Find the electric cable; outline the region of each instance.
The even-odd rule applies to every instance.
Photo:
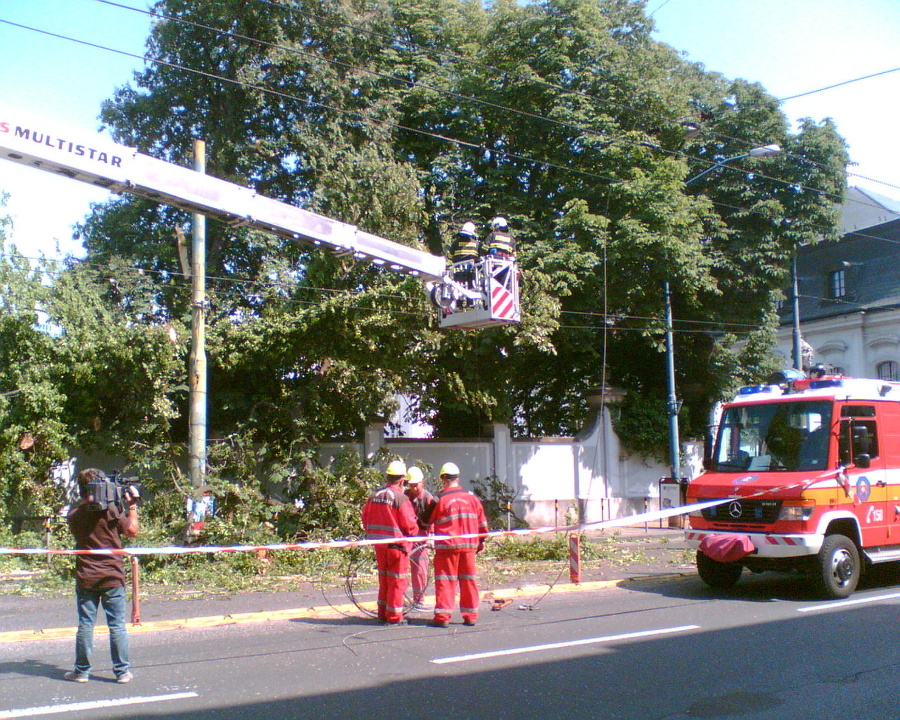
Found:
[[[303,103],[309,106],[357,117],[361,121],[408,132],[472,150],[484,151],[483,143],[467,141],[393,122],[365,117],[358,112],[297,96],[254,83],[234,79],[164,60],[147,58],[68,36],[0,19],[1,23],[95,48],[105,50],[151,63],[194,74],[210,79]],[[491,150],[494,155],[542,167],[549,168],[592,179],[615,183],[622,180],[505,150]],[[760,173],[723,165],[724,172],[745,172],[796,189],[809,191],[836,201],[840,199],[834,194],[812,187]],[[655,145],[657,150],[714,166],[719,161],[702,158],[694,158]],[[754,209],[746,208],[745,212],[755,213]],[[109,0],[97,0],[105,3]]]
[[[107,0],[94,0],[97,2],[122,9],[143,13],[155,17],[162,17],[167,20],[202,29],[233,40],[243,40],[306,57],[312,57],[345,68],[374,75],[410,87],[420,86],[450,97],[477,103],[507,112],[570,128],[579,132],[586,132],[579,126],[571,123],[567,123],[545,116],[520,110],[477,98],[430,86],[417,81],[411,84],[408,79],[395,77],[386,73],[382,73],[360,66],[353,66],[341,61],[302,51],[295,48],[257,39],[250,36],[219,29],[206,25],[177,17],[131,7]],[[573,91],[558,84],[540,81],[551,88],[582,96],[594,102],[610,105],[618,109],[640,114],[647,116],[655,122],[668,122],[674,124],[671,120],[664,120],[659,117],[650,117],[646,111],[626,104],[617,103],[594,97],[578,91]],[[718,161],[714,159],[693,157],[685,154],[681,151],[656,146],[656,149],[675,157],[681,157],[714,167]],[[320,16],[300,10],[291,6],[269,2],[269,0],[258,0],[256,1],[283,9],[297,10],[301,14],[321,20],[327,20]],[[488,70],[492,68],[460,56],[450,53],[446,54],[454,59],[466,62]],[[623,138],[611,138],[610,142],[617,142],[635,146],[646,144]],[[714,136],[740,143],[750,145],[749,141],[742,140],[733,137],[712,132]],[[785,154],[789,157],[820,167],[825,167],[821,163],[817,163],[805,158],[791,154]],[[386,37],[373,31],[366,31],[344,23],[334,23],[342,26],[369,33],[378,37]],[[788,181],[768,176],[762,176],[771,180],[788,184],[793,184]],[[542,162],[535,159],[524,156],[515,158],[533,162]],[[397,127],[409,131],[416,131],[407,127],[397,125]],[[821,193],[824,192],[813,188],[803,187],[806,189]],[[147,62],[166,62],[159,60],[149,60],[142,58]],[[885,71],[868,77],[872,77],[892,71]],[[351,112],[340,108],[334,108],[341,112]],[[874,182],[883,182],[869,178],[864,178]],[[501,154],[512,155],[499,151],[493,151]],[[190,70],[184,66],[179,69]],[[493,68],[497,72],[501,72],[498,68]],[[259,90],[261,86],[252,86]],[[79,42],[73,38],[67,38],[74,41]],[[883,183],[890,186],[890,183]],[[220,77],[219,79],[228,80]]]
[[[747,212],[748,210],[744,208],[734,208],[734,206],[730,206],[734,209],[738,209],[736,210]],[[767,178],[775,181],[779,181],[779,179],[777,178]],[[759,174],[761,173],[753,173],[756,175],[760,175],[763,177],[767,177],[764,175]],[[533,160],[535,159],[528,158],[523,158],[526,159],[531,160],[536,162],[540,162],[538,161]],[[70,38],[65,38],[65,36],[59,36],[57,37],[62,37],[65,39],[72,39]],[[727,207],[729,207],[723,204],[719,204],[720,206]],[[98,46],[94,45],[94,47],[97,47],[102,49],[102,46]],[[227,81],[229,79],[227,78],[219,78]],[[570,168],[562,168],[568,170],[573,170]],[[76,40],[78,42],[82,42],[77,40]],[[22,27],[26,27],[24,26],[19,26]],[[113,3],[109,3],[107,4],[111,4]],[[212,77],[216,77],[218,76],[214,76]],[[732,169],[734,168],[730,168],[728,169]],[[745,172],[747,171],[743,171],[741,172]],[[15,23],[11,23],[14,24],[15,26]],[[6,22],[8,21],[3,21]],[[39,31],[42,32],[44,31]]]

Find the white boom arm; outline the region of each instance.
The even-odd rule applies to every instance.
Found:
[[[97,134],[87,135],[28,116],[0,105],[0,158],[122,193],[126,192],[214,218],[232,225],[243,225],[363,260],[418,277],[424,282],[446,287],[445,296],[460,297],[464,294],[456,283],[444,257],[430,254],[363,231],[354,226],[257,194],[254,190],[139,153],[135,149],[115,143]],[[477,323],[461,317],[453,325],[460,327],[483,327],[496,322],[518,322],[518,296],[516,292],[514,315],[492,317],[490,295],[467,304],[469,311],[474,304],[488,308],[487,318],[479,317]],[[443,310],[442,325],[448,327],[447,316],[456,313],[456,305]]]

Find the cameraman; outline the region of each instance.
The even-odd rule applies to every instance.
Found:
[[[109,630],[110,648],[113,668],[118,684],[129,683],[133,676],[129,669],[128,640],[126,625],[126,593],[123,555],[117,554],[86,554],[76,556],[76,592],[78,619],[75,666],[73,671],[65,673],[65,679],[75,682],[87,682],[90,676],[94,626],[99,604],[104,609]],[[77,478],[81,500],[67,515],[68,524],[76,542],[75,549],[122,549],[121,536],[136,537],[139,527],[136,504],[139,498],[139,492],[133,485],[123,492],[127,510],[112,502],[105,508],[96,502],[90,484],[108,482],[104,473],[97,469],[89,468],[79,472]]]

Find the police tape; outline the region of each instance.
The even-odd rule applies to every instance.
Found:
[[[155,555],[178,555],[330,549],[340,549],[406,542],[450,540],[480,538],[496,538],[609,529],[649,523],[663,520],[731,502],[734,498],[727,498],[647,512],[615,519],[563,526],[549,526],[511,530],[448,536],[444,535],[417,536],[413,537],[352,540],[339,540],[312,542],[226,546],[177,546],[80,549],[0,548],[0,555],[125,555],[132,556]]]

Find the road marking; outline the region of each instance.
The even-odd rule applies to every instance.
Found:
[[[184,692],[165,695],[126,698],[83,702],[60,705],[53,705],[4,711],[0,711],[0,720],[38,716],[104,708],[125,706],[129,705],[176,700],[199,697],[197,692]]]
[[[835,602],[831,602],[826,604],[811,606],[802,608],[798,608],[798,612],[811,612],[856,605],[896,598],[900,597],[900,592],[885,595]]]
[[[579,646],[661,635],[683,632],[699,629],[699,625],[687,625],[681,626],[623,634],[532,646],[458,656],[434,659],[429,662],[436,664],[447,664],[494,657],[507,656],[562,648]]]

